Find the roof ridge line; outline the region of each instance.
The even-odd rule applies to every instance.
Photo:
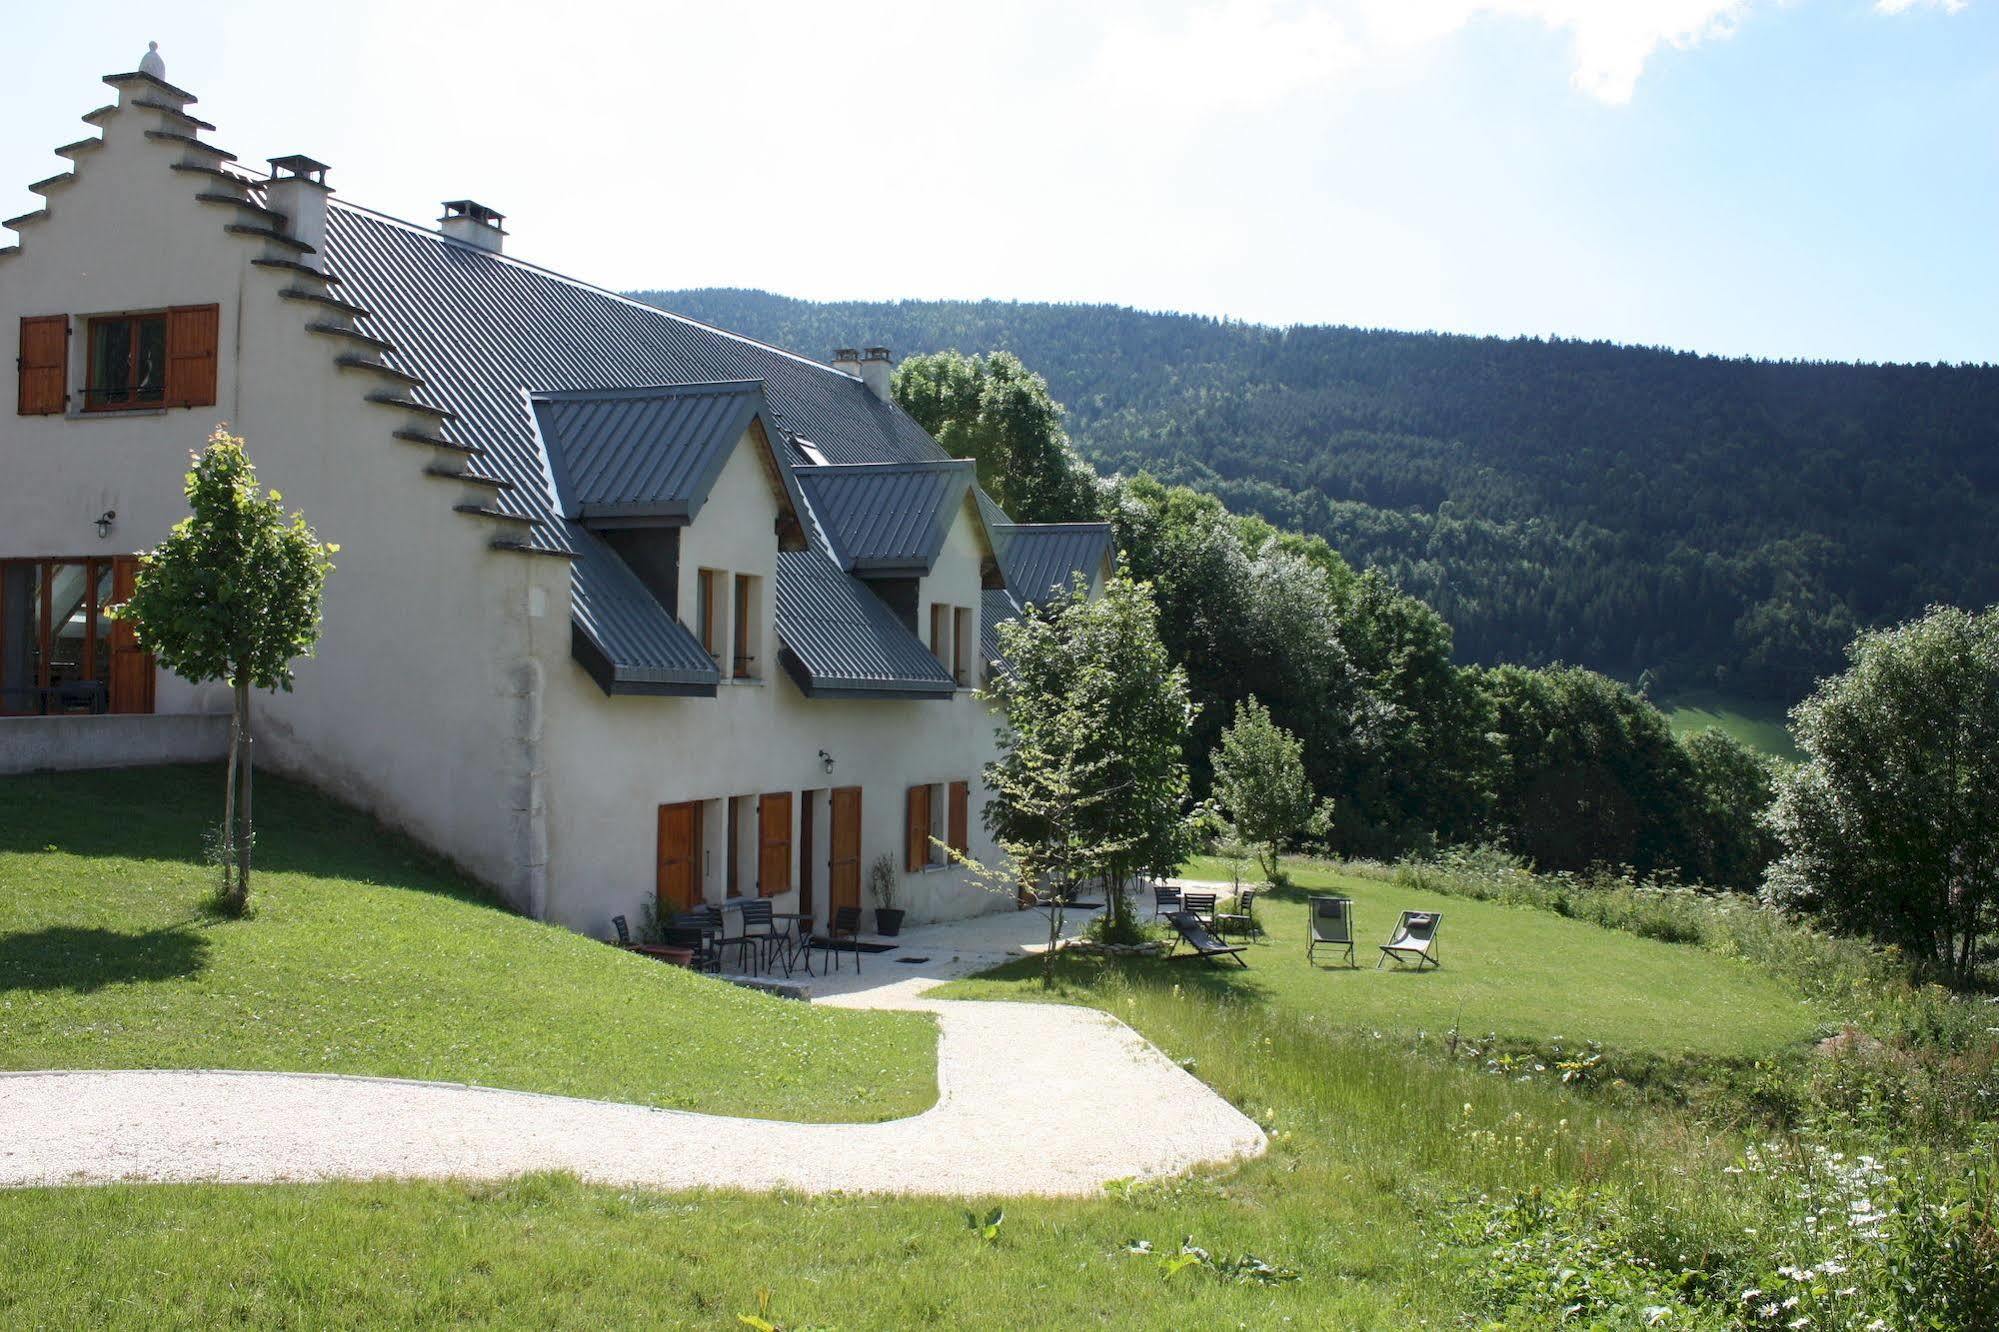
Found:
[[[656,306],[541,265],[453,238],[391,214],[345,199],[328,200],[329,207],[351,210],[399,226],[436,241],[474,251],[496,260],[530,270],[670,320],[697,327],[748,345],[757,346],[801,364],[859,385],[860,378],[786,348],[769,343]]]
[[[796,465],[801,474],[821,474],[834,471],[885,470],[901,469],[924,470],[944,468],[976,467],[975,461],[968,458],[944,457],[946,458],[810,464]]]
[[[579,389],[525,389],[530,398],[541,400],[579,399],[615,395],[633,396],[690,394],[703,390],[739,393],[765,392],[765,381],[758,379],[736,379],[732,380],[690,381],[651,385],[624,385]]]

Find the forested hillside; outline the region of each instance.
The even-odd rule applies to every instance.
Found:
[[[1216,494],[1234,509],[1324,537],[1358,567],[1377,567],[1444,615],[1462,661],[1577,662],[1627,678],[1794,700],[1816,676],[1837,668],[1854,628],[1902,619],[1933,600],[1982,607],[1999,588],[1999,368],[1765,363],[1592,343],[1462,337],[1326,327],[1280,329],[1111,307],[993,302],[807,303],[749,290],[638,293],[686,315],[821,356],[835,345],[888,344],[900,355],[944,349],[1013,351],[1047,378],[1083,454],[1103,470],[1145,471]]]

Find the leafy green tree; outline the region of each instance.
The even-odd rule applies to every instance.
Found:
[[[1324,832],[1328,821],[1315,806],[1315,793],[1305,771],[1302,742],[1273,721],[1269,711],[1252,695],[1237,707],[1234,723],[1224,731],[1212,761],[1215,795],[1239,836],[1257,848],[1259,862],[1267,882],[1278,880],[1280,852],[1289,840],[1305,831]]]
[[[1039,859],[1101,881],[1107,894],[1110,931],[1115,938],[1134,931],[1127,888],[1137,874],[1167,875],[1176,871],[1189,849],[1188,776],[1182,748],[1194,714],[1183,671],[1173,665],[1160,641],[1150,589],[1120,575],[1092,600],[1080,581],[1037,614],[1003,624],[1000,644],[1011,669],[995,674],[988,692],[1001,711],[1000,756],[986,771],[994,796],[984,810],[985,824],[1002,845],[1061,844]],[[1051,811],[1065,787],[1086,784],[1090,797],[1057,819]]]
[[[1015,522],[1079,521],[1097,516],[1095,474],[1074,451],[1063,425],[1063,409],[1050,397],[1046,382],[1008,351],[973,357],[950,351],[906,358],[893,374],[892,391],[897,402],[952,455],[974,460],[979,481]]]
[[[1495,829],[1517,851],[1544,869],[1584,869],[1596,864],[1629,866],[1643,874],[1684,873],[1691,785],[1690,762],[1660,713],[1613,679],[1573,666],[1533,670],[1510,666],[1479,672],[1479,683],[1493,705],[1499,756],[1495,785]]]
[[[1755,889],[1780,849],[1764,815],[1774,799],[1779,764],[1712,726],[1682,739],[1681,744],[1690,764],[1691,806],[1685,861],[1687,876],[1706,884],[1741,889]]]
[[[195,459],[184,486],[191,512],[143,562],[132,595],[118,613],[133,624],[138,642],[171,671],[192,682],[223,680],[231,686],[234,704],[223,823],[221,903],[238,913],[248,905],[253,845],[251,689],[291,689],[293,660],[312,651],[318,636],[323,586],[336,546],[321,544],[300,514],[284,515],[279,492],[261,490],[241,439],[218,429]]]
[[[1785,852],[1769,877],[1773,894],[1787,905],[1815,913],[1839,930],[1873,935],[1962,983],[1974,979],[1983,941],[1999,922],[1999,716],[1999,606],[1979,613],[1941,606],[1893,629],[1862,634],[1849,647],[1850,669],[1826,680],[1793,713],[1796,735],[1808,760],[1782,782],[1771,818]]]

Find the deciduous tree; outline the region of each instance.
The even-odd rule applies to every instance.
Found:
[[[1798,741],[1808,760],[1782,782],[1771,820],[1785,850],[1769,881],[1779,901],[1817,914],[1834,927],[1891,942],[1959,982],[1974,977],[1982,943],[1999,923],[1999,666],[1999,606],[1977,614],[1940,606],[1894,629],[1861,634],[1850,647],[1850,669],[1824,681],[1793,713]]]
[[[248,902],[253,846],[251,689],[291,689],[293,660],[312,651],[318,635],[323,586],[336,546],[321,544],[300,513],[284,514],[280,492],[261,490],[241,439],[218,428],[187,474],[184,489],[191,511],[143,561],[132,596],[118,613],[133,624],[138,642],[171,671],[190,681],[226,680],[233,694],[232,738],[225,789],[220,900],[226,909],[241,911]]]
[[[999,639],[1010,668],[995,675],[988,691],[1001,710],[1000,758],[988,768],[988,785],[997,793],[984,812],[986,826],[1001,843],[1065,843],[1048,858],[1103,882],[1113,934],[1131,931],[1128,887],[1136,874],[1171,875],[1189,850],[1188,777],[1182,749],[1193,715],[1183,671],[1172,664],[1159,638],[1150,589],[1118,576],[1093,600],[1080,582],[1037,614],[1003,624]],[[1049,798],[1086,779],[1089,798],[1059,820],[1050,814]],[[1038,774],[1058,774],[1053,784]]]
[[[1213,758],[1214,793],[1239,836],[1255,847],[1266,881],[1278,880],[1279,856],[1286,842],[1309,829],[1323,832],[1329,819],[1315,808],[1314,792],[1305,770],[1302,742],[1272,720],[1269,710],[1252,695],[1237,707],[1234,723],[1224,731]]]

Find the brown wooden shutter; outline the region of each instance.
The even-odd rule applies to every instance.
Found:
[[[35,316],[20,319],[19,374],[17,409],[19,415],[59,414],[65,410],[67,397],[67,368],[69,325],[67,315]]]
[[[759,803],[759,855],[758,891],[760,896],[773,897],[789,891],[791,884],[791,823],[792,797],[789,792],[762,794]]]
[[[925,785],[908,787],[906,810],[906,870],[913,872],[924,869],[928,861],[928,840],[930,821],[930,788]]]
[[[165,401],[170,405],[188,407],[214,405],[217,399],[217,354],[219,331],[219,305],[174,307],[168,311],[166,387]]]
[[[139,647],[135,630],[130,622],[121,618],[114,621],[111,636],[111,653],[108,708],[110,712],[124,714],[151,714],[154,709],[155,662],[153,656]],[[121,605],[133,595],[139,563],[136,556],[118,556],[113,559],[112,604]]]
[[[949,787],[948,822],[948,841],[951,848],[962,855],[968,853],[968,807],[969,787],[967,782],[955,781]]]

